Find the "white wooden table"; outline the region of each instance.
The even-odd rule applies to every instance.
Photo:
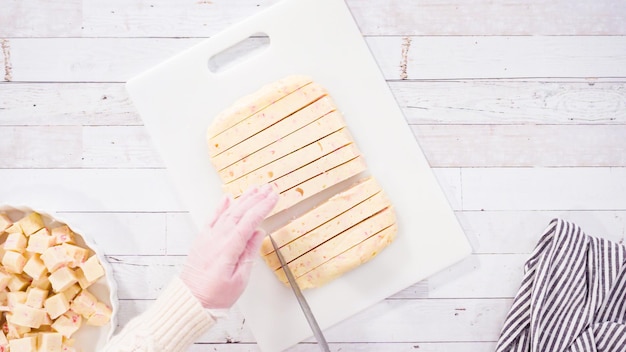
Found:
[[[626,230],[626,2],[617,0],[489,1],[347,0],[355,18],[473,246],[474,254],[462,263],[404,290],[325,332],[334,351],[447,351],[480,352],[493,350],[504,318],[521,279],[523,264],[549,219],[559,216],[579,223],[588,233],[623,242]],[[128,78],[238,21],[258,12],[279,0],[217,0],[213,1],[137,0],[71,0],[59,2],[39,0],[0,1],[0,203],[10,201],[57,212],[90,229],[114,267],[121,303],[121,325],[147,308],[178,269],[194,234],[186,228],[188,214],[176,199],[162,164],[122,86]],[[258,351],[244,318],[234,309],[231,315],[199,340],[193,351]],[[317,351],[316,346],[304,342],[289,351]]]

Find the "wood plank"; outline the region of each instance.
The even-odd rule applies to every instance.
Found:
[[[575,223],[581,227],[585,233],[591,236],[602,237],[615,242],[622,243],[626,240],[626,212],[610,210],[604,211],[587,210],[577,211],[548,211],[542,210],[534,211],[459,211],[455,213],[471,244],[474,252],[480,254],[531,253],[552,218],[561,218]]]
[[[346,2],[364,35],[492,35],[496,34],[515,35],[626,35],[626,10],[623,3],[607,0],[587,0],[575,2],[560,0],[547,3],[542,1],[521,1],[495,2],[479,0],[461,2],[419,1],[390,2],[382,0],[368,1],[350,0]],[[0,37],[50,37],[54,36],[135,37],[203,37],[212,35],[229,26],[253,15],[279,1],[276,0],[256,1],[246,0],[234,2],[216,1],[176,2],[160,0],[147,3],[137,0],[130,1],[118,0],[103,2],[102,1],[74,1],[61,4],[46,1],[10,2],[0,17],[3,26]],[[52,14],[64,15],[69,20],[59,23]]]
[[[104,3],[97,1],[84,1],[83,8],[84,36],[90,36],[105,37],[109,36],[120,37],[132,36],[141,37],[205,37],[210,36],[222,30],[259,12],[273,4],[279,0],[252,1],[248,0],[232,2],[228,1],[196,1],[182,2],[159,0],[148,3],[138,0],[127,1],[123,0],[114,0]]]
[[[614,167],[605,168],[472,168],[462,169],[462,188],[463,210],[626,210],[626,185],[623,181],[626,177],[626,168]]]
[[[175,213],[166,213],[166,229],[167,255],[187,255],[195,237],[199,234],[193,225],[193,220],[188,212],[179,212]]]
[[[0,138],[0,150],[14,150],[10,153],[5,153],[0,162],[0,167],[5,168],[164,168],[163,164],[153,147],[149,135],[143,126],[0,126],[0,133],[4,138]],[[52,154],[50,146],[54,146]]]
[[[129,100],[123,84],[113,83],[102,84],[98,83],[20,83],[0,83],[0,111],[0,125],[26,126],[35,125],[141,125],[142,121]]]
[[[583,35],[622,34],[626,33],[626,6],[622,3],[618,3],[607,0],[598,1],[588,0],[576,2],[561,0],[547,2],[541,1],[494,1],[479,0],[450,2],[440,0],[391,2],[382,0],[368,1],[348,0],[350,8],[364,35],[524,35]]]
[[[430,343],[473,342],[489,342],[496,341],[505,316],[512,302],[508,299],[437,299],[435,300],[385,300],[326,330],[325,335],[329,343],[405,343],[409,341],[426,341]],[[234,307],[227,316],[198,340],[198,343],[253,343],[254,339],[241,314]],[[153,301],[147,300],[122,300],[120,306],[120,322],[122,326],[139,313],[145,311]]]
[[[19,169],[0,169],[0,184],[4,185],[0,191],[0,199],[7,204],[27,204],[33,208],[46,209],[53,209],[57,211],[88,211],[145,212],[186,211],[179,201],[164,169]]]
[[[12,82],[124,82],[149,68],[158,64],[201,41],[201,39],[159,39],[145,38],[127,39],[105,38],[43,38],[21,39],[6,39],[10,46],[10,53],[12,69]]]
[[[450,81],[392,81],[388,83],[409,124],[622,124],[626,123],[626,82],[612,79],[565,80],[544,80],[538,81],[484,80]],[[0,125],[22,126],[31,125],[78,125],[99,126],[142,125],[142,121],[129,99],[122,83],[11,83],[0,83],[0,96],[7,98],[0,100]]]
[[[24,127],[15,126],[11,127],[0,127],[0,148],[3,152],[0,161],[0,168],[6,168],[10,167],[19,168],[30,168],[43,167],[57,165],[76,165],[80,163],[82,143],[81,138],[75,138],[75,136],[80,135],[81,128],[77,126],[65,126],[61,128],[49,128],[44,126]],[[51,150],[52,145],[55,149]]]
[[[404,38],[391,36],[365,38],[386,79],[445,79],[512,78],[523,78],[626,77],[626,36],[594,36],[584,37],[570,36],[548,37],[535,36],[503,37],[450,36]],[[106,38],[50,38],[46,39],[7,39],[10,50],[13,82],[123,82],[145,70],[200,41],[200,39]],[[406,60],[402,58],[403,46],[407,54]],[[49,56],[50,51],[58,54]],[[44,56],[48,60],[39,60]]]
[[[479,254],[472,255],[466,259],[428,278],[428,298],[513,298],[517,293],[523,278],[523,268],[529,254]]]
[[[423,151],[432,167],[519,167],[536,166],[557,167],[626,166],[626,125],[412,125],[412,130]],[[7,153],[0,161],[1,168],[164,168],[161,158],[153,148],[151,139],[143,126],[0,126],[0,135],[7,137],[0,139],[0,150],[11,150],[18,146],[17,152]],[[55,146],[55,153],[50,153],[50,144]]]
[[[164,164],[153,146],[151,138],[143,126],[89,126],[83,127],[82,138],[83,142],[82,157],[82,167],[88,167],[100,168],[104,167],[117,168],[163,168]]]
[[[407,49],[406,70],[402,70],[401,46],[407,41],[399,37],[368,37],[368,43],[384,74],[387,79],[397,79],[405,75],[409,79],[451,79],[553,77],[624,77],[626,73],[626,37],[621,36],[609,37],[580,37],[576,36],[542,37],[529,36],[509,37],[484,37],[463,36],[459,37],[411,37]]]
[[[390,87],[409,124],[490,124],[494,125],[531,123],[536,124],[626,124],[626,82],[591,79],[586,80],[570,81],[549,80],[545,81],[510,81],[503,80],[493,81],[427,81],[389,82]]]
[[[438,167],[563,167],[589,167],[626,166],[626,125],[414,125],[412,129],[431,166]]]
[[[512,301],[508,299],[462,299],[456,300],[438,299],[436,300],[385,300],[341,323],[324,332],[328,340],[334,342],[394,342],[417,341],[444,342],[461,341],[465,342],[476,341],[496,341],[503,322]]]
[[[81,26],[83,18],[82,8],[83,0],[77,0],[64,1],[59,3],[42,0],[35,0],[31,1],[3,1],[0,13],[0,37],[35,37],[42,36],[46,37],[61,36],[77,36],[81,34]],[[61,15],[64,20],[59,20]]]

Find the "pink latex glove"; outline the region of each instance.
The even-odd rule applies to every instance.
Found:
[[[268,184],[259,188],[252,188],[245,192],[241,197],[234,201],[229,198],[224,198],[208,225],[195,239],[181,274],[181,279],[205,308],[219,309],[231,307],[242,293],[247,284],[252,267],[253,257],[258,254],[260,245],[265,234],[258,227],[273,208],[278,200],[278,196]]]

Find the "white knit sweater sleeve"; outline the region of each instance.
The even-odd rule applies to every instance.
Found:
[[[146,312],[130,321],[104,348],[105,352],[121,351],[135,352],[186,351],[191,344],[214,324],[216,319],[208,310],[203,308],[184,283],[179,278],[175,278],[154,303]]]

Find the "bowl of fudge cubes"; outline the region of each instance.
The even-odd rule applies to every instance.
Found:
[[[96,351],[105,345],[115,330],[118,304],[115,284],[110,266],[89,235],[84,233],[61,220],[48,214],[25,207],[0,206],[0,325],[0,351]]]

